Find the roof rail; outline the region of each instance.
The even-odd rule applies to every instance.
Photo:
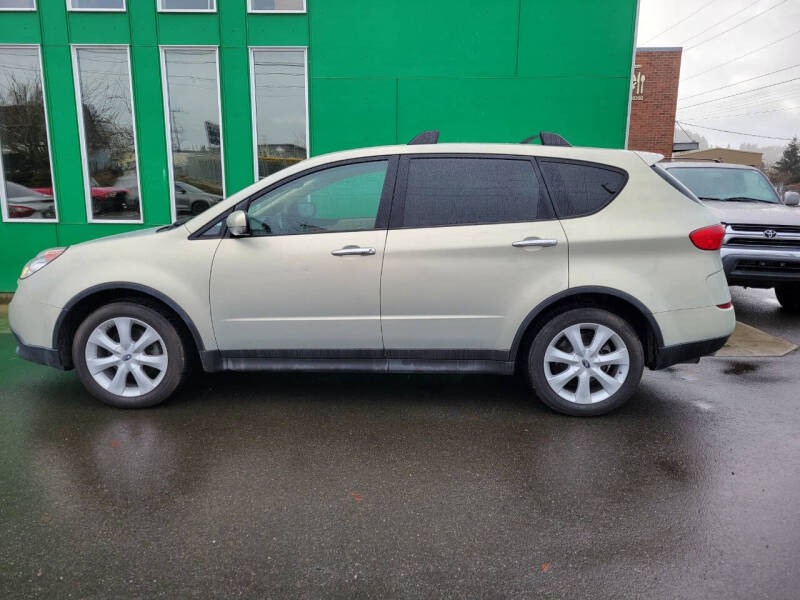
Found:
[[[439,134],[439,130],[432,130],[428,131],[424,131],[420,133],[407,143],[409,145],[431,144],[435,144],[438,142]]]
[[[661,158],[663,159],[659,162],[709,162],[720,163],[724,162],[720,159],[712,158],[697,158],[689,156],[685,157],[677,156]]]
[[[561,136],[557,134],[546,132],[540,132],[539,134],[526,138],[519,143],[524,144],[528,144],[537,139],[537,138],[541,140],[541,145],[554,146],[571,146],[571,144]]]

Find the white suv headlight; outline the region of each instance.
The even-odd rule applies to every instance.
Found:
[[[30,276],[40,270],[58,257],[66,251],[67,247],[61,247],[57,248],[53,248],[42,251],[25,265],[20,276],[20,279],[24,279]]]

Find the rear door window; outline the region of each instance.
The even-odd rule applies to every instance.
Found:
[[[624,171],[605,165],[550,159],[539,159],[539,164],[558,218],[568,218],[588,215],[603,209],[619,194],[627,182],[628,177]]]
[[[415,157],[408,160],[407,181],[402,212],[402,227],[428,227],[536,221],[553,217],[531,159],[468,157]]]

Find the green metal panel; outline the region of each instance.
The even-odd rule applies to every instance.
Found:
[[[159,45],[207,45],[220,47],[220,79],[226,188],[229,195],[254,181],[248,46],[308,46],[310,150],[314,155],[341,149],[406,141],[423,129],[440,128],[442,141],[518,141],[543,129],[559,132],[576,144],[620,147],[624,144],[637,0],[406,0],[402,2],[367,0],[308,0],[308,14],[246,14],[246,0],[218,0],[219,13],[157,13],[155,0],[129,0],[127,13],[69,13],[63,0],[40,0],[37,13],[0,13],[0,44],[42,43],[59,224],[0,223],[0,291],[14,290],[21,265],[38,250],[170,221],[169,181]],[[143,225],[87,224],[81,158],[69,44],[130,44],[143,219]]]

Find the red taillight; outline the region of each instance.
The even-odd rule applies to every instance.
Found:
[[[10,204],[8,207],[9,211],[9,218],[25,218],[29,217],[34,214],[35,210],[29,207],[17,205]]]
[[[712,251],[720,249],[725,235],[725,229],[723,225],[717,224],[696,230],[690,233],[689,237],[695,246],[700,249]]]
[[[717,305],[717,308],[722,309],[728,309],[732,308],[732,302],[729,301],[729,302],[722,304]]]

